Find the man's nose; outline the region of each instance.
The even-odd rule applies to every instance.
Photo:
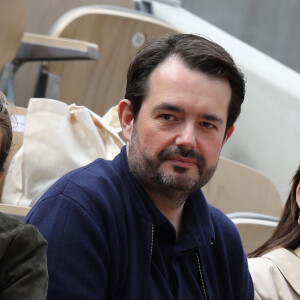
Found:
[[[196,142],[195,129],[193,125],[191,124],[186,124],[180,128],[178,133],[176,137],[176,145],[179,146],[183,147],[188,150],[197,148],[196,147]]]

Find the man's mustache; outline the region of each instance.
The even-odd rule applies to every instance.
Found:
[[[205,165],[205,161],[203,156],[195,150],[194,149],[186,150],[184,148],[175,146],[176,147],[170,147],[165,149],[158,154],[158,160],[162,162],[169,159],[174,156],[181,156],[185,158],[191,158],[195,159],[196,163],[199,166],[197,167],[203,168]]]

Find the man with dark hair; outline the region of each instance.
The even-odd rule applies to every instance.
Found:
[[[199,36],[186,34],[179,34],[149,42],[136,56],[128,69],[126,96],[119,104],[119,118],[127,144],[113,161],[98,160],[87,166],[71,172],[58,181],[38,202],[27,217],[28,222],[36,225],[48,241],[49,299],[165,299],[221,299],[252,300],[254,296],[252,281],[248,269],[247,261],[237,229],[224,214],[207,203],[200,189],[208,182],[216,169],[221,149],[234,130],[233,125],[239,114],[245,91],[244,78],[227,52],[220,46]]]

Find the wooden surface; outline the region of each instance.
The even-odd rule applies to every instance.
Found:
[[[1,14],[0,23],[0,69],[2,69],[3,64],[7,62],[11,62],[15,56],[19,47],[24,30],[25,32],[26,22],[26,11],[25,2],[22,0],[0,0],[0,10]]]
[[[30,211],[30,207],[17,206],[0,203],[0,212],[7,214],[18,215],[23,216],[25,217],[28,213]]]
[[[34,0],[25,0],[27,11],[27,19],[26,32],[41,34],[48,34],[51,27],[59,17],[69,10],[82,5],[93,5],[97,4],[106,5],[113,5],[127,8],[134,9],[134,0],[62,0],[44,0],[40,1]],[[37,75],[39,68],[39,63],[30,63],[28,64],[24,64],[16,74],[16,103],[18,106],[27,107],[28,102],[33,93]],[[19,0],[5,0],[13,2]]]
[[[134,9],[134,0],[44,0],[40,1],[34,0],[25,0],[26,5],[27,9],[28,19],[26,27],[27,32],[43,34],[48,34],[50,29],[57,19],[66,12],[74,8],[85,5],[110,5],[123,7],[131,9]],[[9,1],[17,1],[15,0],[6,0]]]
[[[265,176],[261,173],[249,167],[221,157],[216,172],[211,180],[203,189],[207,201],[227,214],[234,212],[254,212],[279,217],[282,210],[282,204],[279,193],[273,183]]]
[[[98,47],[94,44],[84,41],[79,40],[62,38],[58,38],[46,35],[35,34],[29,33],[24,33],[22,38],[22,42],[34,44],[38,45],[42,45],[52,47],[59,47],[65,49],[72,49],[89,52],[90,51],[97,51]]]
[[[143,33],[147,40],[168,34],[175,33],[175,31],[165,24],[151,18],[143,17],[134,13],[130,14],[107,9],[95,9],[78,15],[76,11],[74,18],[69,16],[67,24],[63,29],[58,23],[58,29],[53,32],[55,36],[85,40],[99,45],[100,57],[99,61],[87,61],[55,62],[47,63],[47,68],[51,72],[59,75],[62,79],[60,100],[69,103],[83,104],[101,116],[112,106],[116,104],[123,98],[125,93],[126,73],[132,55],[140,48],[133,45],[132,41],[135,34]]]

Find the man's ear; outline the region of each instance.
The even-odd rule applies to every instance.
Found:
[[[133,127],[133,122],[134,120],[131,107],[131,101],[127,100],[128,99],[125,99],[121,100],[118,106],[118,111],[119,119],[122,129],[123,135],[125,139],[127,142],[131,140],[131,136]]]
[[[300,183],[299,183],[296,189],[296,200],[299,208],[300,210]]]
[[[234,131],[234,125],[228,129],[224,138],[223,144],[223,146],[226,142],[230,137]]]

